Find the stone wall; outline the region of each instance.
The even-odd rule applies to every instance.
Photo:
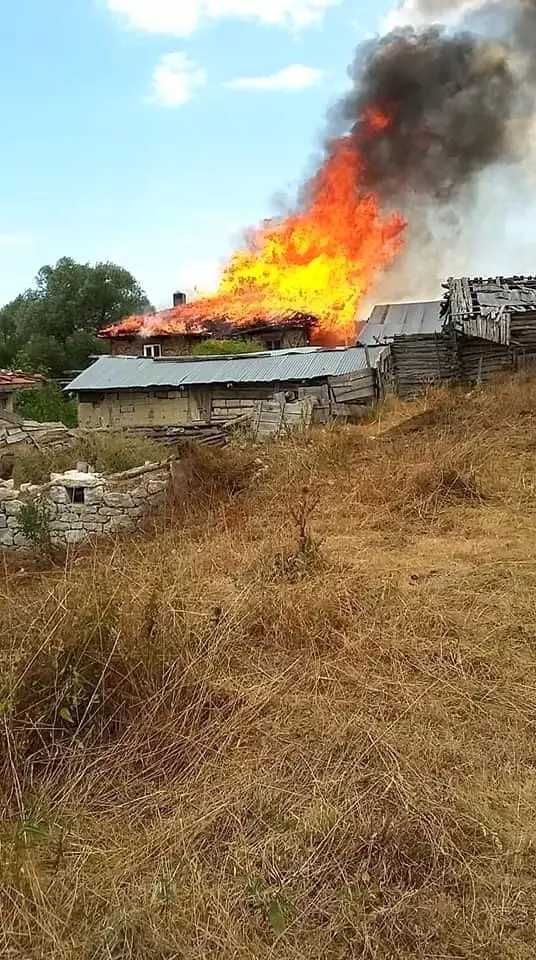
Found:
[[[56,545],[75,544],[96,536],[102,536],[134,529],[141,520],[164,504],[169,484],[170,467],[168,463],[152,464],[106,478],[97,474],[72,470],[64,474],[52,474],[50,483],[43,486],[24,484],[18,489],[9,481],[0,482],[0,548],[25,548],[33,546],[23,534],[19,514],[24,503],[39,502],[47,512],[52,543]]]

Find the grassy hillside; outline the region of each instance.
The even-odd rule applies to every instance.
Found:
[[[21,571],[6,564],[0,586],[2,678],[0,744],[2,803],[0,956],[24,960],[262,960],[373,960],[523,960],[534,957],[536,900],[536,591],[536,382],[510,382],[474,395],[450,394],[384,409],[376,423],[316,433],[310,441],[256,449],[197,453],[195,493],[153,531],[68,560],[64,569]]]

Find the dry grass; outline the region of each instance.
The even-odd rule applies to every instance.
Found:
[[[445,394],[383,409],[375,423],[316,433],[312,440],[219,454],[221,477],[206,451],[194,462],[196,497],[152,533],[117,542],[94,554],[70,557],[64,569],[40,572],[6,571],[0,589],[2,684],[0,703],[3,818],[0,837],[1,905],[0,956],[20,960],[198,960],[299,960],[353,958],[416,960],[523,960],[534,957],[536,900],[535,845],[536,608],[534,547],[536,460],[536,383],[513,381],[471,396]]]
[[[77,461],[85,461],[95,466],[99,472],[108,473],[120,472],[143,464],[147,461],[157,462],[163,459],[172,451],[168,448],[148,439],[132,437],[125,438],[118,434],[95,433],[80,436],[68,447],[56,449],[52,447],[39,449],[31,446],[19,445],[14,451],[12,476],[17,486],[24,482],[41,483],[49,481],[51,472],[61,472],[75,468]]]

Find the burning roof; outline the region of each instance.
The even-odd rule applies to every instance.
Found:
[[[201,298],[190,303],[181,304],[169,309],[150,314],[130,316],[121,322],[103,329],[98,335],[105,339],[115,339],[136,336],[146,337],[155,336],[188,335],[195,336],[218,335],[225,336],[240,334],[251,335],[263,328],[285,326],[312,328],[318,323],[318,318],[310,314],[298,311],[284,310],[273,312],[256,304],[248,311],[246,298],[238,301],[230,299],[228,303],[220,302],[216,305],[211,298]]]
[[[353,336],[359,304],[407,245],[436,271],[439,253],[445,251],[441,215],[447,209],[466,216],[472,188],[487,168],[522,158],[521,140],[530,149],[536,86],[533,51],[536,0],[497,0],[498,16],[480,33],[467,21],[460,30],[402,28],[359,47],[350,73],[351,87],[332,113],[332,125],[318,169],[303,187],[288,215],[267,220],[247,234],[224,268],[219,288],[214,294],[150,317],[133,316],[101,333],[107,338],[135,335],[214,332],[218,324],[245,331],[259,324],[293,322],[296,316],[317,318],[314,340],[325,345],[343,343]],[[451,5],[415,0],[414,11],[441,13]],[[467,5],[460,0],[454,4],[461,15]]]

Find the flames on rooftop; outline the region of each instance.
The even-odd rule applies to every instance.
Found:
[[[249,234],[244,247],[233,254],[224,269],[218,291],[153,315],[133,316],[101,333],[107,337],[211,332],[215,329],[247,331],[250,326],[292,324],[315,320],[313,337],[324,343],[342,342],[354,333],[357,304],[370,288],[379,270],[383,269],[401,248],[405,220],[399,215],[382,217],[378,196],[359,188],[362,161],[348,138],[341,138],[329,158],[307,187],[307,200],[297,211],[284,218],[271,220]],[[373,136],[377,128],[372,117],[366,129]]]
[[[151,315],[133,316],[100,333],[107,338],[141,335],[200,334],[231,330],[244,332],[257,326],[315,320],[313,340],[326,345],[344,343],[353,336],[360,303],[370,295],[380,277],[402,253],[409,236],[414,241],[420,211],[451,204],[463,213],[468,201],[468,190],[485,168],[509,158],[511,122],[519,113],[531,71],[518,72],[523,59],[515,56],[515,36],[528,36],[527,30],[514,32],[512,25],[536,10],[536,0],[495,0],[504,12],[509,27],[492,39],[464,30],[447,32],[438,27],[421,30],[403,29],[368,43],[358,51],[350,71],[351,87],[332,115],[332,128],[319,169],[304,186],[294,209],[285,216],[269,220],[250,232],[225,265],[217,292]],[[424,243],[421,235],[419,249],[433,262],[433,236]],[[417,8],[429,6],[429,0],[415,0]]]

